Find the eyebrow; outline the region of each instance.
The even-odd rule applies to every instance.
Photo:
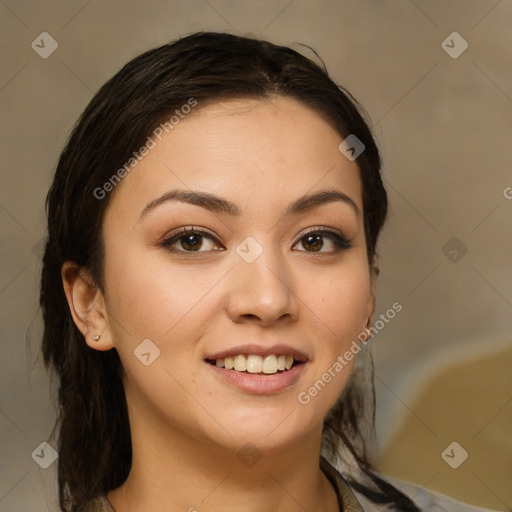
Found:
[[[142,211],[139,218],[140,219],[160,205],[169,201],[179,201],[198,206],[213,212],[233,216],[241,216],[242,210],[237,204],[210,193],[196,190],[189,190],[175,189],[167,192],[158,198],[149,202]],[[338,201],[349,205],[359,217],[360,210],[354,201],[348,196],[339,190],[333,189],[326,189],[309,195],[305,195],[292,202],[288,207],[284,216],[303,214],[321,205]]]

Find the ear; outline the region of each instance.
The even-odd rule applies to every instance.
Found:
[[[88,346],[96,350],[105,351],[114,347],[112,341],[110,327],[109,323],[103,295],[101,291],[94,283],[89,271],[68,260],[63,265],[61,271],[61,276],[65,293],[74,323],[84,336]],[[97,341],[93,339],[97,335],[101,335]]]

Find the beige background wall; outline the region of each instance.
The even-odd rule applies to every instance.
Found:
[[[376,461],[383,471],[474,504],[504,511],[512,508],[511,418],[512,414],[511,353],[512,283],[510,257],[512,246],[512,146],[510,139],[512,124],[512,3],[508,0],[289,0],[235,1],[226,0],[154,1],[87,0],[59,2],[55,1],[3,0],[0,4],[1,73],[0,78],[1,181],[0,192],[0,339],[2,351],[0,378],[0,512],[55,510],[55,465],[41,470],[30,455],[49,435],[54,417],[47,379],[37,354],[41,329],[37,305],[41,242],[44,231],[43,201],[56,161],[72,126],[95,91],[128,60],[147,49],[196,30],[216,30],[255,35],[282,44],[305,43],[318,50],[335,80],[344,85],[367,107],[386,163],[384,173],[391,201],[391,216],[380,246],[382,272],[378,294],[378,312],[383,312],[397,300],[404,308],[373,340],[378,404]],[[468,453],[468,460],[453,470],[440,455],[454,441]],[[44,31],[57,41],[58,49],[44,60],[30,45]],[[455,30],[469,45],[458,58],[452,58],[441,44]],[[460,53],[462,41],[450,36],[447,50]],[[458,446],[448,453],[456,464],[463,453]]]

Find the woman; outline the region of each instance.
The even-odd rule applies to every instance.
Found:
[[[364,441],[372,424],[373,383],[364,368],[353,370],[372,334],[377,273],[376,244],[387,213],[387,197],[381,181],[379,152],[370,131],[349,94],[332,82],[324,70],[291,49],[228,34],[200,32],[147,52],[131,61],[100,89],[82,114],[60,158],[47,203],[49,237],[46,246],[40,298],[45,323],[43,350],[46,365],[53,367],[60,378],[59,497],[62,511],[242,511],[479,510],[432,493],[418,494],[419,488],[379,476],[366,458]]]

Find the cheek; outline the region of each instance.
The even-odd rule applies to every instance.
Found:
[[[368,266],[362,261],[354,261],[349,264],[341,266],[318,282],[317,292],[305,303],[311,308],[311,313],[314,317],[314,328],[318,346],[315,362],[298,397],[299,402],[307,411],[310,406],[315,411],[312,415],[317,417],[325,415],[338,399],[346,385],[354,366],[360,350],[358,337],[366,323],[371,290]]]
[[[137,336],[160,339],[172,330],[176,324],[193,312],[195,305],[211,286],[215,276],[204,275],[204,279],[198,279],[192,266],[176,268],[166,261],[164,256],[151,259],[135,250],[126,249],[122,253],[113,249],[105,262],[106,289],[108,290],[108,307],[115,320],[123,324],[126,332],[132,333]]]
[[[194,379],[192,360],[189,353],[183,351],[183,346],[195,336],[193,318],[194,306],[205,293],[208,283],[201,285],[186,272],[173,270],[170,266],[159,262],[159,258],[143,258],[135,249],[120,250],[114,247],[105,261],[105,269],[108,313],[111,317],[110,326],[115,344],[128,378],[125,383],[134,400],[140,400],[139,405],[142,411],[147,407],[158,414],[175,414],[186,406],[187,400],[176,380],[183,382],[185,375],[190,384]],[[141,354],[150,352],[151,363],[146,366]],[[179,358],[179,367],[172,363]]]
[[[317,279],[313,282],[303,284],[303,290],[310,290],[303,295],[309,298],[306,302],[313,312],[323,323],[326,329],[339,340],[344,340],[348,337],[359,334],[366,322],[371,295],[370,280],[368,268],[366,264],[357,261],[352,264],[339,267],[324,275],[321,279]],[[312,293],[312,284],[316,290]]]

